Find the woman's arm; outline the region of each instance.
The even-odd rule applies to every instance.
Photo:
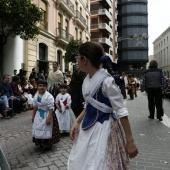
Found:
[[[72,127],[70,132],[70,136],[71,140],[74,140],[76,135],[77,135],[79,131],[78,132],[78,127],[82,120],[83,120],[85,113],[86,109],[84,109],[75,121]]]
[[[126,150],[130,158],[133,158],[137,156],[138,152],[138,150],[135,144],[134,145],[134,141],[130,125],[129,121],[127,116],[123,117],[121,117],[120,120],[125,133],[126,141]]]

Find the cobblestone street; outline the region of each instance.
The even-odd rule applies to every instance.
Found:
[[[67,170],[67,159],[72,145],[72,141],[66,136],[62,137],[60,142],[54,145],[50,151],[45,151],[36,146],[32,143],[31,130],[31,111],[27,111],[29,112],[22,113],[18,115],[18,118],[14,118],[7,120],[0,118],[0,145],[2,148],[10,165],[12,170]],[[170,102],[164,99],[164,108],[165,114],[163,122],[159,122],[155,119],[151,120],[146,117],[148,117],[147,98],[145,93],[138,92],[138,97],[133,100],[125,99],[125,104],[129,111],[130,115],[129,117],[131,124],[134,137],[139,150],[139,155],[135,159],[131,159],[131,164],[132,170],[170,170],[170,106]]]

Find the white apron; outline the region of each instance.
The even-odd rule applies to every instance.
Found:
[[[79,132],[77,136],[74,141],[72,149],[69,156],[68,162],[68,166],[67,170],[129,170],[129,163],[127,155],[124,146],[125,145],[124,134],[119,120],[114,120],[111,116],[108,120],[104,121],[103,123],[97,122],[87,130],[83,130],[80,123]],[[82,89],[84,98],[87,106],[88,101],[94,102],[95,107],[99,109],[108,109],[104,106],[100,105],[96,102],[91,100],[91,98],[96,92],[96,91],[103,81],[102,89],[103,93],[109,98],[114,112],[118,118],[128,115],[127,109],[124,108],[123,103],[123,99],[121,94],[112,77],[108,77],[107,73],[104,69],[100,69],[100,70],[96,72],[91,79],[87,75],[83,83]]]
[[[58,118],[59,128],[61,133],[66,132],[70,132],[70,129],[72,125],[74,120],[72,120],[72,117],[75,117],[73,112],[70,106],[71,106],[71,97],[68,93],[64,94],[61,94],[61,93],[57,95],[56,99],[56,103],[60,105],[62,112],[59,112],[59,111],[57,108],[55,112],[56,114],[57,120]],[[66,109],[66,106],[70,108],[68,109]]]
[[[41,97],[41,102],[38,101],[38,97],[40,96],[38,92],[35,94],[34,99],[33,106],[38,108],[37,109],[35,116],[34,121],[32,128],[32,133],[33,137],[37,138],[38,139],[48,139],[52,138],[52,131],[53,123],[52,119],[50,125],[46,125],[46,120],[49,114],[49,109],[54,109],[54,99],[52,95],[50,93],[46,91]]]

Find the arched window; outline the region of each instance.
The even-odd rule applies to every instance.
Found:
[[[39,73],[42,69],[44,72],[44,73],[48,73],[48,67],[49,67],[47,59],[48,53],[48,48],[46,44],[42,43],[40,43],[39,46],[39,56],[38,65],[39,69],[38,67]]]
[[[39,60],[46,60],[47,52],[47,48],[46,44],[42,43],[40,43],[39,46]]]

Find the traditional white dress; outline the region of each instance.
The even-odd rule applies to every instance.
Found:
[[[74,113],[73,112],[70,106],[71,106],[71,96],[67,93],[63,94],[59,93],[56,98],[56,104],[58,104],[61,108],[62,112],[59,112],[59,111],[57,108],[55,112],[58,120],[60,132],[62,133],[66,132],[70,132],[71,127],[75,119]]]
[[[32,128],[32,136],[38,139],[48,139],[52,138],[52,133],[53,121],[51,121],[50,125],[46,125],[46,120],[49,114],[49,110],[52,109],[54,109],[54,99],[52,95],[47,91],[42,95],[41,95],[37,92],[34,97],[33,106],[33,107],[37,107],[37,110],[35,115],[34,122]]]
[[[107,114],[111,112],[118,118],[114,120],[110,113],[110,117],[106,120],[101,123],[101,122],[97,120],[89,127],[83,130],[83,120],[80,125],[78,134],[74,141],[72,149],[69,156],[68,163],[68,170],[129,170],[129,160],[125,150],[125,141],[124,132],[119,120],[119,118],[123,117],[128,115],[128,112],[124,105],[123,99],[121,93],[114,80],[113,77],[109,76],[106,70],[101,69],[95,73],[91,79],[88,74],[83,83],[83,88],[82,86],[83,94],[86,103],[86,107],[90,103],[93,107],[102,112]],[[92,96],[97,95],[100,88],[104,97],[109,99],[111,105],[110,107],[106,105],[95,100]]]
[[[27,101],[28,104],[31,105],[33,104],[33,99],[32,94],[25,91],[23,94],[28,100]],[[33,89],[33,86],[30,84],[28,84],[24,86],[24,89],[27,90],[30,88],[31,89]]]

